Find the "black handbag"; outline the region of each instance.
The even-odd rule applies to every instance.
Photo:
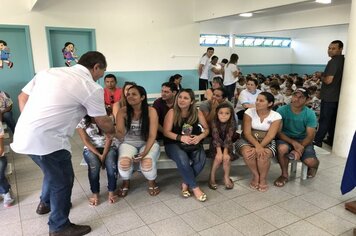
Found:
[[[186,152],[191,152],[199,150],[201,147],[202,149],[202,145],[201,143],[195,144],[190,144],[180,143],[178,144],[181,149]]]

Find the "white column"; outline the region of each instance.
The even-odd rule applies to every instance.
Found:
[[[334,138],[334,143],[332,151],[338,156],[347,157],[350,147],[354,133],[356,129],[356,79],[355,75],[356,57],[356,1],[354,0],[351,3],[351,9],[348,33],[348,37],[347,46],[345,54],[345,60],[343,76],[340,96],[339,105]]]

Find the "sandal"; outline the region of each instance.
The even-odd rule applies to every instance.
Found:
[[[129,189],[128,187],[120,187],[118,190],[117,196],[118,195],[120,197],[126,197],[128,193]]]
[[[269,186],[267,184],[263,185],[260,184],[258,188],[256,189],[261,192],[266,192],[269,188]]]
[[[309,168],[308,169],[307,174],[307,178],[311,178],[315,177],[316,174],[318,169],[318,165],[317,167]]]
[[[160,192],[160,190],[158,186],[153,186],[155,187],[150,187],[148,188],[148,192],[150,196],[155,196],[159,194]]]
[[[99,204],[99,199],[95,197],[90,197],[89,200],[89,205],[92,206],[98,206]]]
[[[191,196],[191,194],[189,190],[189,188],[186,184],[182,183],[181,186],[181,193],[184,198],[187,198]],[[184,184],[186,187],[185,189],[183,186]]]
[[[274,182],[274,186],[279,187],[283,187],[288,181],[288,177],[282,176],[281,174],[281,176],[277,178]]]
[[[218,185],[216,183],[208,182],[208,187],[213,190],[217,190]]]
[[[257,184],[259,183],[255,184],[252,182],[250,182],[249,187],[255,190],[258,190],[259,188],[259,184]]]
[[[234,183],[230,177],[229,179],[231,183],[230,184],[226,184],[225,182],[225,188],[226,190],[230,190],[234,188]]]
[[[196,197],[197,200],[201,202],[205,202],[207,199],[207,195],[204,193],[203,193],[198,197]]]

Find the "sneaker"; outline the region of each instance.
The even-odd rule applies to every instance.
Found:
[[[66,61],[65,64],[67,67],[70,67],[70,61]]]
[[[13,66],[13,62],[9,62],[8,65],[9,68],[12,68]]]
[[[10,207],[14,201],[14,198],[12,196],[10,191],[5,194],[2,194],[3,199],[3,203],[4,207]]]
[[[313,140],[313,145],[316,146],[317,146],[321,148],[322,146],[322,142],[314,141]]]

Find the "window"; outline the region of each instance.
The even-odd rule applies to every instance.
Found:
[[[240,47],[280,47],[285,48],[290,47],[292,41],[291,38],[270,37],[254,36],[245,36],[235,35],[235,46]]]
[[[200,46],[229,46],[230,38],[230,36],[228,35],[213,35],[204,34],[200,35]]]

